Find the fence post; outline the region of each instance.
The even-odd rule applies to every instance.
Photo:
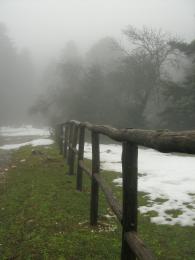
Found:
[[[137,167],[138,149],[137,145],[133,143],[128,142],[124,142],[123,145],[122,161],[123,189],[123,214],[122,223],[123,227],[122,236],[122,240],[121,259],[124,260],[135,260],[136,258],[135,254],[132,251],[129,247],[125,239],[125,233],[131,231],[137,231]]]
[[[64,157],[66,160],[67,156],[67,154],[68,150],[67,152],[68,146],[68,142],[69,132],[69,128],[67,124],[65,126],[64,141]]]
[[[72,145],[71,150],[70,164],[69,171],[69,175],[74,175],[74,171],[75,159],[75,155],[76,155],[74,150],[72,149],[76,149],[77,142],[78,132],[78,127],[77,125],[73,123],[72,132],[72,140],[71,147]]]
[[[63,154],[63,124],[60,124],[59,129],[59,133],[60,131],[59,135],[60,133],[59,138],[60,152],[60,154]]]
[[[62,131],[61,129],[62,134],[62,138],[60,139],[62,139],[61,143],[62,147],[61,149],[63,157],[64,157],[64,149],[65,135],[65,126],[63,123],[62,127]]]
[[[83,173],[82,169],[79,164],[79,161],[82,160],[83,160],[84,156],[84,145],[85,139],[84,141],[85,137],[85,128],[84,126],[80,126],[79,131],[79,149],[78,154],[77,171],[77,182],[76,187],[78,191],[82,191],[82,178]]]
[[[71,148],[72,144],[73,130],[73,123],[70,122],[68,123],[69,127],[69,131],[68,146],[68,156],[67,161],[69,167],[70,165],[71,158],[72,156],[72,152]]]
[[[97,225],[98,213],[98,204],[99,186],[94,176],[94,174],[99,174],[100,168],[100,164],[99,141],[99,134],[96,132],[92,131],[92,171],[91,190],[91,198],[90,217],[90,224],[93,225]]]
[[[57,144],[59,148],[60,151],[60,126],[62,125],[58,124],[57,123],[55,130],[55,136]]]

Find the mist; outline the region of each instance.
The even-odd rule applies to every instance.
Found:
[[[195,259],[195,91],[195,0],[0,0],[0,260],[29,259],[105,260],[120,259],[166,259]]]
[[[195,1],[174,0],[166,1],[161,0],[139,1],[118,0],[108,1],[87,0],[83,1],[25,0],[6,1],[0,0],[0,7],[0,105],[0,125],[40,124],[51,124],[73,118],[101,123],[108,123],[124,127],[150,127],[154,128],[165,127],[177,129],[181,129],[185,127],[192,128],[191,124],[182,123],[184,118],[189,113],[193,89],[188,88],[189,77],[193,78],[192,73],[194,64],[193,42],[195,38]],[[170,41],[174,42],[171,55],[159,65],[159,74],[153,79],[154,60],[146,51],[144,55],[148,57],[139,63],[144,50],[143,45],[141,53],[136,41],[123,32],[129,28],[134,28],[136,32],[142,33],[144,29],[153,32],[153,37],[161,31],[160,37],[167,43],[163,47],[167,49]],[[170,107],[173,101],[179,100],[179,108],[183,111],[178,116],[179,124],[172,124],[167,111],[172,111],[173,119],[178,112],[178,107]],[[183,101],[185,95],[189,96],[189,100]],[[117,108],[113,117],[113,107]],[[195,83],[191,78],[190,86]],[[99,93],[97,98],[93,93]],[[141,108],[141,103],[147,103]],[[146,76],[140,77],[140,73]]]

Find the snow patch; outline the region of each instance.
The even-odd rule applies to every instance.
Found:
[[[35,128],[29,125],[30,126],[25,126],[17,128],[13,127],[0,127],[0,136],[18,136],[48,136],[50,135],[49,128],[46,127],[41,129]]]
[[[54,141],[50,139],[35,139],[37,140],[33,140],[28,142],[17,144],[11,144],[0,146],[0,149],[6,150],[19,149],[21,147],[29,145],[36,146],[41,146],[50,145],[54,143]]]
[[[139,173],[138,190],[145,193],[149,201],[148,205],[139,207],[140,212],[144,214],[148,213],[150,211],[157,211],[158,216],[150,218],[152,222],[158,224],[166,224],[173,225],[178,224],[184,226],[191,226],[195,225],[195,156],[190,156],[168,153],[170,154],[161,153],[152,149],[145,149],[140,147],[138,155],[138,171]],[[118,172],[122,172],[121,157],[122,149],[121,145],[115,145],[111,144],[109,145],[101,144],[100,149],[101,168],[105,170],[109,170]],[[91,159],[91,144],[85,144],[85,157]],[[122,178],[118,178],[113,181],[118,185],[122,185]],[[178,213],[172,216],[171,211],[177,212]]]

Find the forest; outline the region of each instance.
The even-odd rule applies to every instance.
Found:
[[[34,88],[35,80],[35,68],[34,68],[30,53],[27,49],[23,49],[19,51],[16,47],[12,39],[10,38],[8,30],[4,23],[0,23],[0,125],[15,125],[24,123],[28,116],[27,110],[30,103],[32,104],[35,99],[33,99]]]
[[[122,32],[126,39],[125,46],[121,45],[118,40],[111,37],[105,37],[96,42],[84,55],[74,41],[69,41],[57,59],[49,64],[40,77],[37,79],[36,71],[28,51],[24,50],[18,52],[8,34],[5,26],[1,23],[0,30],[0,81],[2,86],[0,90],[0,101],[1,124],[9,124],[10,119],[13,123],[15,117],[18,122],[16,114],[24,117],[25,108],[28,107],[26,118],[33,118],[39,116],[44,123],[51,125],[71,119],[76,119],[82,121],[88,121],[99,124],[110,124],[118,127],[168,129],[174,130],[193,129],[195,125],[194,115],[195,109],[195,40],[188,43],[171,36],[160,29],[156,30],[145,26],[141,30],[128,25]],[[34,95],[33,88],[42,86],[39,95]]]
[[[119,127],[144,128],[166,128],[175,130],[190,129],[195,127],[194,113],[195,111],[195,40],[188,44],[170,36],[162,31],[144,27],[142,30],[129,26],[123,32],[126,37],[127,43],[125,48],[121,46],[114,38],[107,37],[100,40],[92,46],[84,57],[80,54],[76,44],[73,42],[68,42],[62,55],[57,62],[51,65],[45,75],[46,92],[38,99],[36,105],[31,108],[31,113],[41,113],[52,124],[70,119],[76,119],[82,121],[89,121],[100,124],[109,124]]]

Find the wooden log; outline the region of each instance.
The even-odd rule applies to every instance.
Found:
[[[185,131],[175,132],[164,130],[152,130],[132,129],[126,128],[128,129],[117,129],[110,126],[104,125],[94,125],[90,123],[86,122],[84,123],[79,123],[84,126],[89,130],[94,131],[107,136],[116,141],[122,142],[127,141],[143,146],[150,148],[152,148],[165,153],[174,152],[179,152],[184,153],[195,154],[195,131]]]
[[[79,161],[83,161],[84,155],[84,150],[85,134],[85,129],[82,125],[79,129],[79,148],[78,155],[77,172],[77,179],[76,188],[78,191],[82,191],[82,187],[83,173],[82,167],[80,166]]]
[[[68,155],[68,163],[70,166],[72,159],[73,154],[72,147],[73,142],[74,130],[74,125],[75,124],[71,123],[69,125],[70,132],[69,133],[69,140]]]
[[[129,246],[133,252],[134,252],[138,259],[143,260],[155,260],[155,258],[153,254],[148,248],[145,244],[138,236],[136,232],[127,232],[125,235],[126,240]]]
[[[66,138],[67,136],[66,143],[67,146],[66,151],[66,158],[65,158],[67,163],[68,163],[69,155],[69,144],[70,130],[70,126],[67,122],[65,125],[66,125],[66,130],[67,130],[65,134],[66,136],[67,134]]]
[[[64,158],[66,159],[67,158],[68,150],[68,141],[69,131],[69,127],[66,123],[65,127],[64,140]]]
[[[57,124],[55,128],[55,138],[56,142],[59,147],[60,150],[60,124]]]
[[[122,166],[123,188],[123,213],[122,224],[123,228],[122,233],[122,240],[121,259],[124,260],[136,260],[136,256],[129,246],[125,238],[125,233],[133,231],[137,231],[137,167],[138,149],[137,145],[134,144],[129,142],[125,142],[123,143]]]
[[[75,154],[76,155],[78,155],[78,150],[77,149],[72,147],[71,145],[70,148]]]
[[[79,163],[80,166],[85,173],[91,178],[92,178],[92,171],[89,169],[84,165],[84,161],[82,160],[80,160]]]
[[[73,125],[73,130],[72,128],[73,133],[72,138],[72,145],[70,145],[71,156],[70,160],[69,175],[74,175],[74,171],[75,159],[75,154],[74,150],[76,149],[78,134],[78,127],[77,125]]]
[[[75,125],[80,126],[81,122],[76,120],[70,120],[65,123],[73,123]]]
[[[98,212],[99,188],[98,182],[96,180],[94,176],[95,172],[97,174],[99,174],[100,165],[99,144],[99,134],[95,132],[92,131],[92,170],[91,189],[91,201],[90,206],[90,223],[93,227],[93,225],[97,225],[98,216]]]
[[[63,124],[60,124],[59,129],[59,140],[60,154],[63,154]]]
[[[108,186],[102,177],[98,174],[94,174],[94,176],[95,178],[102,190],[105,195],[105,197],[108,203],[112,210],[115,214],[120,222],[122,222],[122,208],[120,204],[117,200],[115,196],[114,196],[112,191]]]
[[[62,123],[61,128],[61,136],[60,149],[60,154],[64,155],[64,126]]]
[[[71,150],[73,135],[73,129],[74,125],[72,123],[68,123],[69,127],[69,136],[68,141],[69,139],[68,144],[68,162],[67,160],[68,164],[69,166],[71,161],[72,155],[72,148]]]
[[[64,152],[65,152],[64,148],[65,138],[65,124],[63,124],[62,127],[62,144],[61,142],[62,148],[61,147],[62,150],[62,154],[64,158]]]
[[[109,205],[113,211],[116,215],[119,221],[121,222],[122,220],[122,208],[120,204],[114,196],[111,190],[107,185],[103,179],[100,175],[95,173],[94,176],[96,180],[99,184],[103,192],[104,193]],[[80,160],[79,163],[80,166],[85,173],[90,177],[92,177],[92,173],[84,164],[83,160]]]

